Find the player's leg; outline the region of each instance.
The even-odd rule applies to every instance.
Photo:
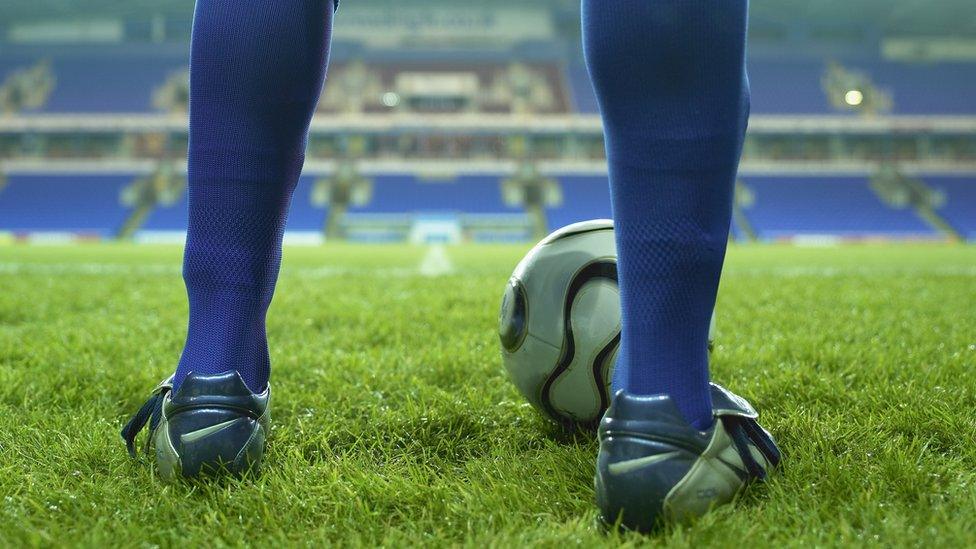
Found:
[[[665,507],[678,515],[695,513],[742,485],[741,477],[760,476],[769,463],[778,459],[771,441],[755,426],[750,409],[709,385],[707,338],[727,243],[734,181],[748,115],[749,96],[744,64],[747,0],[583,0],[584,45],[587,61],[604,120],[618,250],[618,267],[623,313],[622,340],[613,385],[619,391],[601,427],[601,452],[597,478],[598,498],[606,519],[613,522],[622,512],[625,526],[648,528]],[[718,437],[744,439],[743,445],[764,449],[739,457],[734,448],[722,457],[734,468],[709,475],[695,487],[699,494],[668,494]],[[657,430],[678,438],[694,451],[678,448],[656,435]],[[648,436],[613,437],[622,425]],[[712,411],[719,405],[728,408],[726,418]]]
[[[290,200],[303,164],[309,123],[320,93],[326,69],[334,8],[333,0],[245,1],[233,0],[197,0],[191,46],[189,168],[189,224],[184,259],[184,274],[190,309],[186,342],[176,373],[122,432],[130,445],[151,413],[161,473],[191,475],[216,461],[227,461],[230,469],[241,470],[260,460],[266,427],[269,360],[264,318],[272,297],[280,265],[282,236]]]

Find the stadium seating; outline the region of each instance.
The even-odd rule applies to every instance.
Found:
[[[503,200],[500,185],[501,177],[494,175],[460,176],[456,178],[442,179],[422,179],[414,176],[402,175],[381,175],[373,178],[373,194],[371,202],[364,206],[354,206],[349,209],[350,213],[386,214],[391,213],[431,213],[450,212],[472,214],[516,213],[522,210],[506,205]]]
[[[571,91],[573,106],[577,112],[586,113],[597,113],[599,108],[591,82],[585,65],[581,61],[576,63],[570,63],[567,69],[567,74],[568,84]]]
[[[733,219],[730,225],[730,234],[732,239],[737,242],[745,242],[749,240],[747,233],[741,228],[734,218]]]
[[[185,70],[187,62],[183,56],[107,56],[91,54],[82,56],[40,57],[33,59],[18,59],[4,63],[0,60],[0,71],[6,74],[14,70],[26,68],[42,59],[51,59],[51,65],[56,81],[53,90],[41,112],[60,113],[149,112],[153,110],[152,99],[153,92],[173,72]]]
[[[157,232],[185,232],[188,221],[188,202],[186,193],[184,192],[179,200],[169,205],[159,205],[150,212],[143,224],[141,228],[142,231]]]
[[[826,114],[832,111],[820,80],[826,68],[824,61],[784,60],[751,60],[748,65],[752,104],[752,112],[759,114]]]
[[[329,211],[325,207],[314,205],[311,200],[315,179],[305,175],[299,181],[290,207],[286,231],[307,233],[314,232],[321,232],[324,226]]]
[[[850,238],[870,238],[931,239],[939,237],[939,233],[917,216],[913,210],[896,210],[884,205],[869,187],[867,177],[790,177],[761,176],[743,178],[744,183],[750,188],[754,196],[754,205],[743,210],[758,238],[765,240],[775,240],[799,237],[827,235]]]
[[[293,232],[320,232],[324,225],[327,210],[312,204],[311,197],[314,182],[314,178],[305,175],[299,180],[289,212],[289,216],[286,231]],[[184,232],[187,226],[188,218],[188,203],[187,196],[184,192],[181,199],[170,205],[160,205],[152,211],[141,228],[143,232],[161,233],[166,232]]]
[[[46,232],[66,232],[102,238],[114,236],[121,227],[127,216],[127,209],[120,202],[121,191],[137,176],[112,174],[86,175],[14,175],[8,176],[8,184],[0,191],[0,231],[19,233]]]
[[[808,235],[835,235],[845,237],[937,238],[940,234],[909,210],[896,210],[884,204],[874,194],[863,177],[782,177],[744,177],[756,200],[744,213],[759,239],[772,240]],[[178,50],[99,53],[95,50],[74,52],[58,50],[0,55],[0,81],[13,71],[29,67],[48,59],[57,81],[42,113],[152,112],[152,92],[172,74],[186,69],[186,51]],[[42,175],[11,175],[8,186],[0,191],[0,231],[31,232],[73,232],[102,237],[114,236],[127,216],[119,200],[120,191],[131,181],[132,175]],[[368,204],[349,207],[350,214],[435,214],[482,215],[522,213],[522,208],[505,205],[500,188],[501,175],[462,176],[442,179],[390,174],[374,178],[373,198]],[[839,59],[842,67],[868,75],[874,84],[891,95],[895,114],[976,114],[976,72],[972,63],[908,63],[860,59]],[[821,84],[828,59],[757,57],[749,61],[754,113],[762,115],[833,114]],[[606,176],[563,175],[558,178],[563,188],[563,204],[547,209],[549,225],[554,229],[584,219],[610,217],[609,191]],[[938,212],[967,239],[976,240],[976,177],[925,177],[930,185],[945,192],[948,202]],[[582,60],[570,54],[563,66],[557,104],[585,113],[597,113],[598,107]],[[327,210],[310,202],[314,178],[303,176],[293,202],[287,228],[290,233],[319,233],[326,222]],[[186,196],[175,203],[152,210],[141,232],[176,233],[186,230]],[[477,73],[489,82],[505,64],[482,63]],[[549,81],[559,81],[555,62],[536,66]],[[374,62],[386,82],[397,73],[392,65]],[[747,237],[740,227],[732,226],[736,240]]]
[[[962,237],[972,241],[976,241],[976,175],[963,176],[931,176],[922,178],[931,188],[944,192],[946,200],[944,206],[937,211]]]
[[[759,240],[773,241],[801,237],[830,236],[850,238],[938,239],[941,234],[909,209],[894,209],[884,204],[870,188],[866,177],[748,176],[743,178],[755,201],[742,211]],[[9,177],[7,186],[0,191],[0,231],[19,233],[72,233],[89,237],[110,238],[117,234],[129,212],[118,197],[135,175],[14,175]],[[523,209],[506,205],[502,198],[499,175],[462,176],[444,180],[424,180],[414,176],[389,174],[374,178],[373,198],[368,204],[349,207],[349,214],[416,215],[449,214],[480,215],[519,214]],[[546,209],[550,230],[582,220],[611,217],[609,189],[606,176],[560,176],[563,203]],[[937,176],[923,178],[930,186],[945,193],[946,203],[938,212],[965,238],[976,241],[976,177]],[[302,176],[295,194],[286,230],[290,235],[318,235],[324,226],[328,210],[311,202],[314,177]],[[185,194],[177,202],[152,209],[140,230],[141,235],[174,235],[185,231],[187,220],[187,200]],[[734,223],[731,231],[735,240],[744,240],[748,236]]]
[[[972,63],[945,63],[929,64],[874,61],[841,61],[842,66],[868,75],[874,84],[892,96],[894,114],[976,114],[976,69]],[[821,82],[828,61],[820,59],[753,59],[748,63],[752,97],[752,112],[758,114],[821,114],[836,113],[828,101]],[[591,113],[599,112],[584,65],[574,64],[567,71],[574,104],[580,112]]]
[[[170,73],[185,69],[187,63],[185,59],[162,58],[144,56],[111,58],[96,56],[56,59],[52,64],[58,81],[44,111],[49,112],[152,112],[152,94],[154,89],[162,84]]]
[[[976,66],[972,63],[942,63],[932,64],[910,63],[871,63],[861,64],[854,62],[847,65],[852,68],[862,70],[871,76],[879,87],[890,92],[894,103],[894,112],[898,114],[976,114]]]
[[[143,112],[152,110],[152,93],[172,72],[185,70],[187,63],[184,52],[169,52],[165,54],[101,55],[90,53],[71,55],[0,57],[0,79],[13,70],[27,67],[42,59],[50,59],[58,82],[43,110],[47,112]],[[976,71],[971,63],[946,62],[931,64],[855,59],[839,59],[843,67],[868,75],[877,86],[891,95],[894,103],[893,112],[897,114],[976,114]],[[754,112],[760,114],[823,114],[833,112],[823,90],[821,81],[828,63],[827,59],[795,59],[757,58],[749,60],[749,68]],[[596,113],[598,108],[585,66],[580,58],[567,62],[564,72],[572,108],[582,113]]]
[[[563,202],[559,207],[547,208],[547,217],[551,229],[555,229],[575,222],[600,218],[611,218],[611,206],[608,180],[606,176],[563,176],[558,178],[562,188]]]

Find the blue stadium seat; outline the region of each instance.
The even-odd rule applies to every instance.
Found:
[[[764,114],[786,114],[791,115],[814,114],[824,114],[832,112],[827,96],[822,87],[821,80],[826,67],[824,61],[814,60],[750,60],[748,65],[753,113]]]
[[[576,112],[585,113],[598,113],[599,109],[594,90],[593,90],[586,67],[582,62],[570,64],[567,69],[567,76],[573,104]]]
[[[562,188],[563,203],[560,207],[552,208],[547,208],[547,213],[549,225],[552,230],[580,221],[603,218],[608,219],[612,217],[609,184],[607,176],[565,176],[557,178]]]
[[[898,238],[937,238],[939,233],[909,209],[897,210],[884,205],[870,188],[867,179],[862,177],[836,177],[755,176],[743,177],[743,181],[754,192],[755,204],[744,211],[760,239],[773,240],[808,235],[830,235],[855,238],[877,237]]]
[[[871,64],[852,63],[846,66],[864,71],[872,77],[874,83],[891,94],[894,105],[893,112],[897,114],[976,114],[976,66],[972,63],[937,63],[933,64],[880,62]]]
[[[976,173],[965,176],[930,176],[922,178],[929,186],[945,193],[946,204],[937,211],[945,220],[967,240],[976,241]]]
[[[185,53],[179,51],[150,54],[104,54],[92,53],[66,54],[56,51],[52,55],[36,54],[29,58],[24,56],[0,56],[0,79],[14,69],[27,67],[41,59],[51,59],[58,81],[48,103],[42,110],[48,112],[144,112],[152,110],[151,93],[173,72],[185,70],[187,63]],[[881,88],[891,93],[894,103],[894,112],[900,114],[976,114],[976,71],[971,63],[947,62],[929,64],[857,59],[838,59],[847,68],[865,73]],[[825,59],[809,59],[756,57],[749,60],[753,112],[760,114],[823,114],[835,112],[828,102],[820,82],[828,64]],[[581,60],[573,59],[567,64],[565,76],[574,108],[581,113],[597,113],[598,107],[585,66]]]
[[[53,62],[57,83],[44,109],[45,112],[152,112],[152,96],[154,89],[161,85],[172,72],[185,70],[187,63],[185,58],[149,56],[125,57],[87,56],[56,58]]]
[[[170,205],[162,205],[158,206],[152,210],[139,230],[148,231],[173,232],[185,232],[188,222],[188,200],[186,192],[183,192],[179,200]]]
[[[299,181],[290,207],[286,231],[321,231],[324,226],[326,214],[326,209],[314,206],[311,201],[311,195],[314,183],[314,177],[303,176]],[[188,223],[188,202],[186,192],[179,201],[167,206],[159,206],[153,210],[147,218],[141,229],[145,231],[185,231]]]
[[[15,71],[28,68],[37,61],[21,56],[0,56],[0,84]]]
[[[286,231],[319,232],[323,230],[327,214],[327,210],[312,204],[311,197],[315,182],[315,178],[303,175],[300,179],[292,200],[286,227]]]
[[[735,221],[735,219],[733,219],[730,226],[730,234],[733,240],[737,242],[747,242],[748,238],[746,234],[742,229]]]
[[[468,175],[450,179],[423,179],[407,175],[381,175],[373,178],[373,194],[371,202],[367,205],[349,208],[350,213],[405,213],[428,212],[451,212],[475,214],[516,213],[521,209],[507,206],[502,199],[500,183],[502,178],[496,175]]]
[[[104,238],[114,236],[127,218],[127,209],[120,202],[120,193],[137,176],[133,175],[63,175],[59,174],[39,175],[14,175],[8,176],[8,184],[0,192],[0,230],[15,232],[65,232],[85,234]]]
[[[883,61],[841,60],[841,64],[846,68],[867,74],[878,87],[892,95],[894,114],[976,114],[976,70],[973,63],[941,63],[927,64]],[[822,79],[827,67],[826,59],[784,59],[752,58],[748,62],[752,97],[752,112],[758,114],[800,115],[805,114],[837,114],[830,104],[822,85]],[[584,65],[572,64],[566,69],[574,104],[580,113],[598,113],[598,106]]]
[[[148,112],[153,111],[152,94],[174,72],[185,71],[188,63],[185,55],[140,55],[136,56],[87,53],[82,55],[67,55],[59,52],[54,55],[37,54],[30,56],[0,56],[0,83],[14,71],[29,68],[42,60],[49,60],[55,76],[55,85],[45,105],[38,111],[51,113]]]

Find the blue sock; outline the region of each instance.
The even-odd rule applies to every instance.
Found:
[[[613,382],[614,390],[623,389],[636,394],[669,394],[689,422],[701,429],[712,424],[707,347],[707,334],[726,250],[734,182],[748,115],[749,95],[744,66],[747,0],[583,0],[584,51],[604,121],[618,251],[618,268],[623,309],[622,340]]]
[[[177,388],[189,372],[208,374],[237,370],[251,389],[259,392],[267,385],[270,367],[265,328],[265,315],[272,298],[280,264],[282,236],[291,196],[302,168],[310,118],[317,103],[325,75],[332,24],[333,0],[290,0],[286,2],[239,0],[197,0],[192,37],[190,106],[189,177],[189,223],[183,270],[190,310],[186,344],[173,382]]]

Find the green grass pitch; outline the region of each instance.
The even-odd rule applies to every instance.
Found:
[[[713,377],[754,402],[785,452],[785,472],[694,524],[674,527],[650,537],[603,532],[596,524],[591,475],[597,446],[591,434],[559,432],[522,401],[503,373],[494,329],[502,286],[526,247],[464,246],[445,249],[454,271],[425,277],[417,269],[429,251],[422,247],[333,245],[289,249],[268,326],[274,365],[273,428],[264,476],[251,480],[163,485],[155,478],[149,457],[128,458],[117,431],[176,362],[184,334],[185,297],[179,274],[179,247],[86,244],[70,247],[6,245],[0,251],[0,546],[164,546],[277,545],[544,547],[670,544],[677,546],[781,545],[974,546],[976,536],[976,248],[963,246],[732,247],[720,295]]]

